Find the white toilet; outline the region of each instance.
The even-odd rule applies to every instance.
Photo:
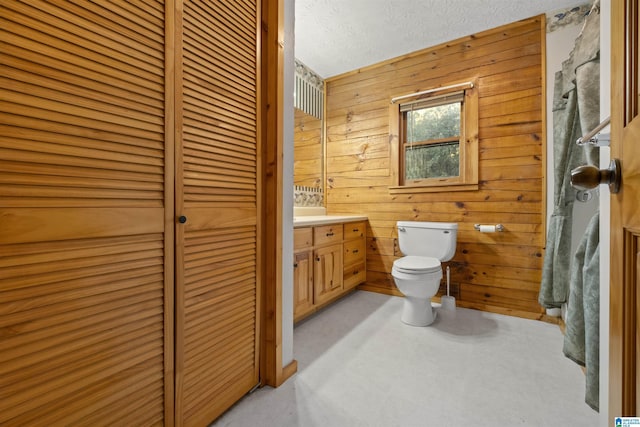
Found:
[[[443,274],[440,262],[450,260],[455,253],[458,224],[454,223],[430,222],[397,221],[399,248],[405,256],[393,262],[392,273],[396,286],[405,297],[403,311],[401,319],[404,323],[415,326],[426,326],[432,323],[435,318],[434,310],[431,305],[431,299],[438,291]]]

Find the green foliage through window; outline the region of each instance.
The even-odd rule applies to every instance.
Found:
[[[437,139],[456,137],[460,136],[460,123],[461,103],[457,102],[438,106],[407,111],[407,132],[406,134],[408,143]]]
[[[462,102],[451,102],[445,104],[416,109],[412,109],[405,112],[405,141],[404,145],[405,159],[405,180],[416,180],[428,178],[435,178],[456,177],[460,176],[460,135]]]
[[[459,176],[460,172],[459,160],[460,150],[459,142],[434,144],[406,148],[405,165],[405,179],[412,180],[426,178],[433,178],[454,177]]]

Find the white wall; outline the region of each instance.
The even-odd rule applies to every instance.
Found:
[[[610,195],[608,187],[600,185],[600,193],[600,316],[600,426],[604,427],[610,425],[610,418],[608,413],[609,349],[609,287],[610,281],[609,277],[610,267]],[[600,24],[600,44],[601,48],[600,61],[601,80],[600,85],[600,107],[601,119],[608,117],[611,111],[611,47],[611,0],[601,0],[600,5],[601,9]],[[607,167],[610,160],[610,148],[600,148],[600,155],[601,168]]]
[[[294,36],[295,4],[294,0],[284,0],[284,18],[285,22],[284,47],[284,115],[283,132],[284,136],[283,159],[283,204],[282,208],[283,216],[282,279],[282,359],[283,367],[288,365],[293,359],[293,269],[292,265],[293,255],[293,191],[293,167],[294,161],[293,157],[294,119]]]

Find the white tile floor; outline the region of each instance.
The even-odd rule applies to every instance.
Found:
[[[453,313],[440,313],[433,326],[421,328],[408,326],[400,322],[402,298],[358,291],[298,325],[294,332],[294,350],[299,372],[277,389],[265,387],[244,398],[216,422],[213,426],[316,426],[321,427],[386,426],[536,426],[598,426],[598,415],[584,403],[584,377],[580,368],[562,355],[562,336],[557,325],[459,308]]]

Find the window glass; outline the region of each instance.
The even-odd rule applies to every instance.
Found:
[[[449,143],[435,144],[407,147],[405,158],[405,180],[412,180],[430,178],[457,177],[460,173],[460,147],[459,142],[453,142]]]
[[[457,102],[448,104],[408,111],[406,112],[407,116],[407,142],[411,143],[420,141],[455,137],[459,137],[460,133],[460,128],[461,102]]]
[[[412,108],[404,112],[404,121],[406,126],[404,134],[404,181],[434,178],[456,177],[460,176],[460,137],[462,102],[450,102],[439,105],[423,107],[416,109]]]

